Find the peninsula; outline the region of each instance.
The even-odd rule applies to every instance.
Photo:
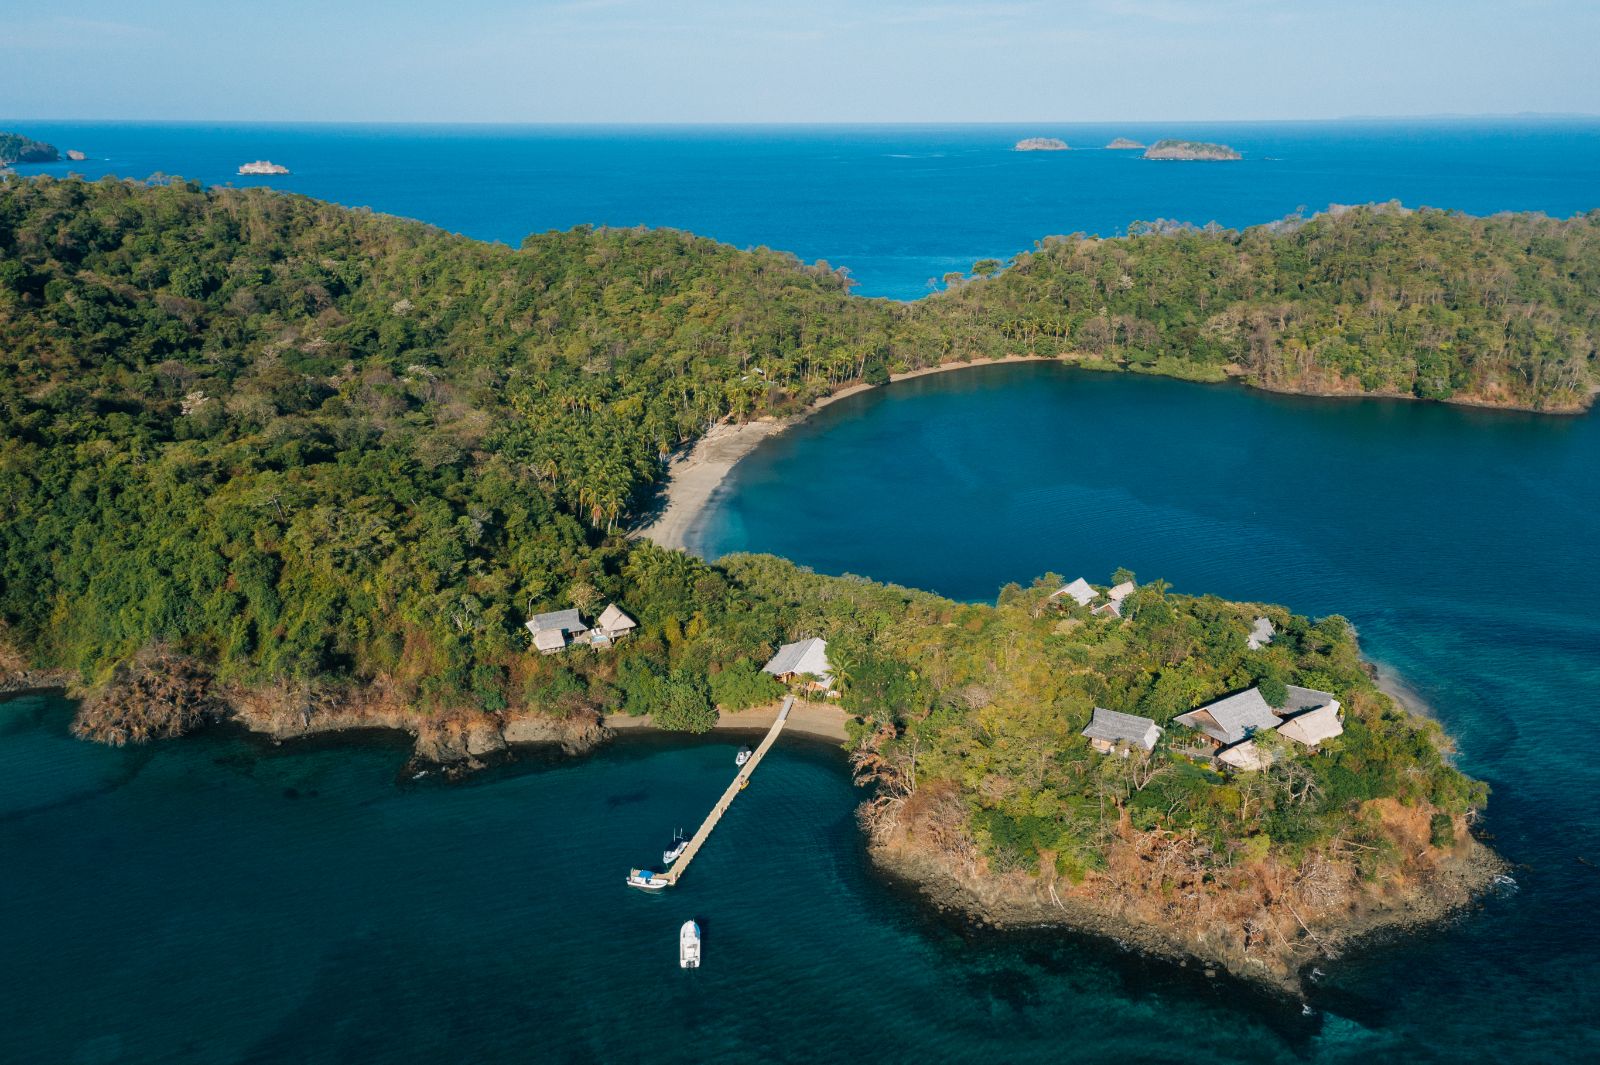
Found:
[[[1124,936],[1289,986],[1298,967],[1367,929],[1438,917],[1482,887],[1495,861],[1466,831],[1486,792],[1447,762],[1444,736],[1375,689],[1346,621],[1184,594],[1122,572],[1101,583],[1049,576],[976,605],[860,579],[816,576],[775,557],[737,556],[713,565],[626,535],[676,451],[719,423],[795,415],[820,396],[946,363],[955,337],[997,356],[1060,355],[1069,341],[1100,338],[1093,355],[1197,346],[1203,359],[1227,358],[1236,342],[1268,359],[1276,321],[1292,367],[1304,363],[1303,330],[1324,320],[1272,295],[1263,316],[1193,326],[1179,292],[1205,274],[1208,316],[1289,281],[1304,303],[1392,321],[1406,309],[1318,278],[1316,263],[1356,261],[1382,285],[1388,252],[1411,293],[1431,267],[1460,281],[1426,301],[1428,320],[1462,306],[1448,353],[1466,359],[1473,330],[1525,312],[1512,298],[1478,301],[1472,281],[1495,260],[1594,256],[1599,221],[1358,211],[1281,230],[1052,242],[1001,273],[911,306],[852,297],[844,275],[764,249],[745,251],[673,231],[580,229],[534,235],[516,249],[265,189],[203,189],[195,184],[13,180],[0,184],[0,495],[0,686],[64,682],[81,698],[78,734],[116,744],[171,737],[227,719],[278,737],[382,725],[414,734],[417,757],[470,767],[512,744],[539,742],[581,751],[609,736],[608,721],[648,714],[654,726],[701,732],[795,691],[839,707],[856,775],[873,786],[861,816],[878,860],[930,897],[1004,923],[1053,921]],[[1548,332],[1526,338],[1547,389],[1572,353]],[[81,244],[48,236],[92,217],[97,239]],[[1560,260],[1543,283],[1580,285],[1583,271]],[[774,666],[802,646],[805,669]]]
[[[1156,142],[1145,151],[1144,158],[1154,160],[1191,161],[1234,161],[1242,158],[1240,153],[1228,146],[1220,144],[1172,139],[1164,139]]]
[[[1025,138],[1015,144],[1014,151],[1062,151],[1069,150],[1069,145],[1061,139],[1041,137]]]
[[[59,161],[59,150],[54,146],[16,133],[0,132],[0,167],[23,163],[45,163]]]

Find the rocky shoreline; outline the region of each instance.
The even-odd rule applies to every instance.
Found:
[[[891,882],[912,893],[937,912],[983,930],[1019,931],[1052,929],[1101,939],[1131,953],[1198,968],[1208,977],[1223,973],[1272,994],[1304,1001],[1310,975],[1317,966],[1403,933],[1427,930],[1474,906],[1508,872],[1508,863],[1474,837],[1464,824],[1458,824],[1456,845],[1438,861],[1420,861],[1428,849],[1420,847],[1402,875],[1374,886],[1353,877],[1336,878],[1315,910],[1296,894],[1295,872],[1264,866],[1243,870],[1240,882],[1210,892],[1218,901],[1258,905],[1256,913],[1224,919],[1202,916],[1171,899],[1171,883],[1142,883],[1136,878],[1093,874],[1077,885],[1060,878],[992,871],[959,848],[949,849],[901,825],[866,827],[872,838],[867,851],[876,869]]]
[[[1315,862],[1321,881],[1308,891],[1306,872],[1258,865],[1230,872],[1231,881],[1196,875],[1194,869],[1168,865],[1168,840],[1128,832],[1112,848],[1109,870],[1073,881],[990,868],[969,840],[939,822],[937,795],[903,806],[888,819],[871,817],[872,803],[860,807],[869,858],[877,872],[936,912],[982,930],[1017,931],[1054,929],[1099,938],[1129,952],[1240,979],[1272,994],[1303,1000],[1312,967],[1395,934],[1426,929],[1473,905],[1509,867],[1473,835],[1464,819],[1457,818],[1455,846],[1440,852],[1425,845],[1429,809],[1375,808],[1405,860],[1399,873],[1375,885],[1365,882],[1346,858]],[[115,744],[181,735],[206,724],[228,724],[276,743],[362,732],[404,733],[413,743],[405,773],[437,771],[457,780],[523,750],[543,748],[574,757],[589,753],[623,732],[656,730],[645,718],[606,719],[593,709],[562,718],[528,711],[417,714],[379,684],[356,690],[293,685],[247,688],[218,685],[176,701],[190,710],[152,719],[145,734],[130,736],[125,730],[137,686],[126,676],[84,700],[72,728],[80,738]],[[0,670],[0,694],[49,689],[83,697],[60,671]],[[831,716],[799,724],[797,731],[837,743],[844,734],[843,711],[830,706]],[[724,717],[720,729],[753,729],[769,723],[770,707]],[[183,664],[162,660],[160,677],[184,677]],[[141,678],[156,672],[149,661]]]

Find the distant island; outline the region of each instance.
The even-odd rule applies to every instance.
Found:
[[[275,164],[268,160],[258,160],[241,165],[236,172],[240,175],[288,175],[290,172],[288,168],[279,164]]]
[[[1021,140],[1016,143],[1014,150],[1019,151],[1062,151],[1069,150],[1069,145],[1060,139],[1041,137],[1033,137]]]
[[[1106,145],[1106,149],[1111,150],[1126,150],[1143,149],[1146,147],[1143,143],[1123,137],[1119,137],[1114,139]]]
[[[70,161],[84,161],[87,157],[85,153],[79,150],[70,149],[65,152],[66,158]]]
[[[1175,139],[1161,139],[1146,150],[1143,157],[1147,159],[1189,161],[1233,161],[1241,159],[1240,153],[1226,145],[1204,142],[1190,141]]]
[[[43,163],[59,161],[59,152],[55,146],[15,133],[0,133],[0,166],[9,166],[16,163]]]

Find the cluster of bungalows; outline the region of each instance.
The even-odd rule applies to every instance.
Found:
[[[534,647],[543,654],[556,654],[575,644],[583,644],[598,648],[608,647],[625,636],[637,627],[637,623],[613,603],[608,605],[592,627],[584,622],[579,610],[575,608],[536,614],[524,623],[531,635]]]
[[[1050,598],[1069,598],[1079,606],[1091,608],[1091,613],[1100,616],[1122,618],[1125,602],[1135,589],[1134,582],[1128,581],[1117,584],[1103,593],[1080,577],[1056,590]]]
[[[1270,758],[1253,740],[1264,731],[1274,731],[1312,750],[1324,741],[1343,733],[1339,701],[1330,693],[1289,685],[1283,707],[1273,708],[1257,686],[1177,716],[1174,721],[1199,731],[1204,751],[1218,764],[1237,770],[1254,771],[1267,767]],[[1098,752],[1126,757],[1135,751],[1152,752],[1163,731],[1152,719],[1096,707],[1083,735]]]
[[[826,643],[823,639],[813,637],[782,645],[763,668],[763,672],[772,675],[785,684],[792,685],[799,682],[803,691],[835,699],[839,694],[834,688],[833,668],[828,659]]]
[[[1283,707],[1272,707],[1257,686],[1177,716],[1174,721],[1198,730],[1215,762],[1240,770],[1259,770],[1269,764],[1269,758],[1252,737],[1272,730],[1310,749],[1343,732],[1339,701],[1330,693],[1288,684]]]

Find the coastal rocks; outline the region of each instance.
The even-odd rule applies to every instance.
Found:
[[[0,694],[4,694],[50,688],[66,688],[74,679],[70,672],[65,670],[39,670],[31,668],[27,657],[12,638],[5,623],[0,620]]]
[[[1105,938],[1137,952],[1225,970],[1237,978],[1294,996],[1303,993],[1302,974],[1319,961],[1339,956],[1375,937],[1436,924],[1491,889],[1505,863],[1468,833],[1458,817],[1451,841],[1444,847],[1429,845],[1431,807],[1403,807],[1389,799],[1369,803],[1362,814],[1379,824],[1403,861],[1377,878],[1364,874],[1359,852],[1335,849],[1310,853],[1293,867],[1274,858],[1215,860],[1203,843],[1170,833],[1137,833],[1126,820],[1107,849],[1105,869],[1086,873],[1078,883],[1055,874],[1052,863],[1040,875],[994,869],[959,826],[959,812],[941,813],[939,800],[919,794],[888,817],[863,814],[872,861],[882,872],[939,909],[960,914],[973,923],[1001,928],[1056,927]]]
[[[1145,151],[1143,158],[1152,160],[1175,161],[1235,161],[1242,158],[1240,153],[1228,146],[1214,143],[1169,139],[1158,140]]]
[[[405,732],[414,738],[414,759],[420,763],[447,765],[468,764],[516,746],[555,746],[570,754],[582,754],[608,739],[598,712],[587,708],[561,717],[525,709],[501,713],[467,710],[428,713],[412,709],[404,698],[381,680],[346,689],[287,684],[230,691],[228,699],[232,720],[252,731],[280,740],[332,733],[379,729]]]
[[[66,158],[70,161],[81,162],[87,159],[86,154],[80,150],[70,149],[65,152]]]
[[[1043,137],[1033,137],[1018,141],[1013,148],[1017,151],[1064,151],[1069,150],[1069,145],[1060,139]]]
[[[258,160],[241,165],[236,173],[243,176],[271,176],[288,175],[290,172],[288,168],[279,164],[275,164],[268,160]]]
[[[599,712],[584,710],[564,717],[527,713],[509,714],[503,719],[501,733],[506,744],[511,746],[532,745],[557,745],[567,754],[581,754],[593,749],[608,740],[613,733],[603,725]]]
[[[1108,150],[1133,150],[1147,148],[1143,143],[1122,137],[1117,137],[1110,142],[1104,147]]]
[[[559,716],[528,709],[491,713],[480,710],[420,711],[383,679],[346,687],[286,681],[251,687],[217,684],[205,664],[155,645],[118,670],[109,684],[87,694],[72,725],[76,737],[119,746],[181,736],[211,722],[227,721],[278,742],[320,735],[377,730],[404,732],[413,737],[415,763],[476,767],[478,760],[520,746],[555,746],[571,756],[588,752],[612,737],[597,709],[581,708]],[[0,633],[0,692],[69,686],[70,677],[61,671],[29,671],[24,656]]]

